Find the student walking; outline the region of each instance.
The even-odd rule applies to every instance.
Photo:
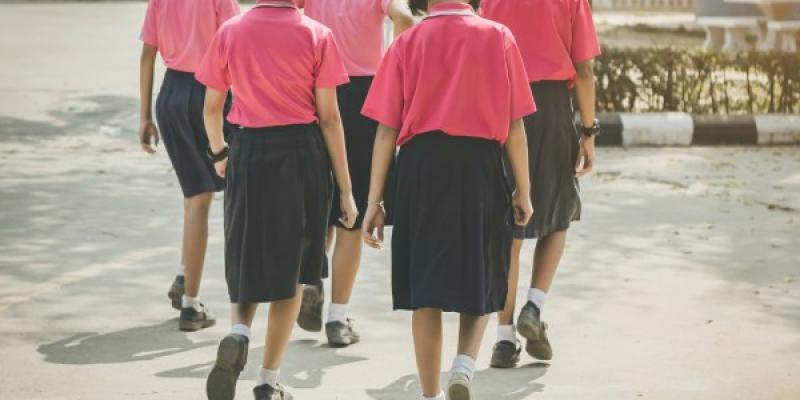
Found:
[[[520,313],[515,329],[527,340],[526,352],[538,360],[551,360],[552,351],[547,335],[547,325],[542,321],[541,313],[565,247],[567,230],[572,222],[581,218],[581,202],[578,178],[592,171],[595,159],[594,137],[601,130],[595,116],[595,82],[591,62],[600,52],[589,2],[585,0],[549,0],[525,1],[483,0],[482,15],[505,25],[515,34],[524,60],[538,112],[525,118],[530,162],[530,175],[534,183],[531,194],[536,212],[527,227],[514,232],[508,294],[504,309],[498,314],[499,326],[491,366],[509,369],[517,364],[521,350],[513,323],[521,246],[524,239],[537,238],[533,262],[533,273],[526,303]],[[575,128],[574,113],[570,91],[573,86],[576,90],[583,130],[580,138]]]
[[[363,114],[380,122],[375,144],[368,207],[364,220],[365,242],[372,247],[381,247],[383,239],[384,211],[382,202],[386,176],[397,145],[401,147],[398,158],[392,248],[392,290],[395,309],[413,310],[412,331],[423,399],[445,399],[440,382],[443,311],[460,313],[458,349],[447,387],[447,398],[451,400],[473,400],[472,387],[476,359],[489,314],[502,309],[506,297],[512,224],[526,225],[532,213],[529,188],[526,141],[522,118],[534,112],[535,107],[519,50],[510,31],[501,25],[476,16],[477,1],[432,0],[428,1],[411,0],[411,10],[418,13],[429,11],[426,18],[395,41],[388,51],[374,81],[363,110]],[[519,190],[512,196],[504,177],[502,157],[504,143]]]
[[[208,88],[205,104],[205,120],[210,146],[209,152],[218,173],[227,179],[225,198],[225,254],[226,276],[232,309],[233,330],[220,342],[216,362],[206,381],[209,400],[233,400],[237,379],[246,362],[252,324],[258,303],[270,303],[264,357],[254,392],[255,400],[285,400],[293,397],[278,384],[279,368],[298,313],[304,284],[318,284],[321,278],[331,191],[331,168],[337,182],[342,226],[350,229],[356,221],[357,212],[352,194],[335,88],[349,80],[329,28],[301,14],[292,1],[261,1],[251,10],[231,20],[220,28],[196,75]],[[228,119],[242,128],[232,134],[229,150],[224,141],[222,133],[222,112],[226,93],[230,88],[236,94]]]
[[[355,201],[361,216],[366,209],[374,140],[378,123],[362,115],[361,110],[379,64],[383,55],[384,33],[384,20],[388,16],[394,24],[395,37],[413,25],[414,20],[406,4],[401,0],[298,0],[299,6],[304,8],[304,14],[329,27],[337,41],[350,82],[337,88],[339,108],[343,123],[349,169],[351,176]],[[361,259],[362,239],[362,217],[358,218],[352,228],[346,228],[340,221],[341,216],[338,197],[335,193],[329,223],[335,230],[335,247],[332,259],[332,297],[325,326],[329,345],[336,347],[347,346],[358,342],[360,337],[348,315],[348,307]],[[308,285],[305,289],[298,323],[302,329],[317,332],[322,329],[322,312],[324,300],[322,285]]]
[[[195,1],[149,0],[141,36],[143,43],[140,64],[140,94],[141,100],[139,136],[142,149],[152,155],[161,135],[184,196],[184,219],[181,264],[168,294],[174,308],[180,310],[179,329],[185,331],[194,331],[214,325],[216,317],[199,301],[198,296],[205,258],[208,235],[208,215],[214,192],[224,190],[225,182],[215,174],[213,166],[206,156],[207,139],[202,116],[205,87],[196,80],[193,75],[216,31],[227,20],[240,12],[237,0],[201,0]],[[160,52],[167,69],[156,103],[157,128],[152,119],[152,98],[155,59]]]

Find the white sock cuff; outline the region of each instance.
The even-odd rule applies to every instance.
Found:
[[[515,326],[513,325],[498,325],[497,330],[497,343],[503,341],[516,342],[517,339],[515,330]]]
[[[276,387],[277,383],[278,377],[280,370],[278,369],[270,370],[272,369],[267,369],[262,366],[259,370],[259,372],[256,386],[261,386],[267,384],[274,388]]]
[[[337,321],[346,322],[347,318],[348,308],[349,304],[342,304],[330,303],[328,311],[328,322],[332,322]]]
[[[197,297],[190,297],[186,295],[182,295],[182,307],[185,308],[191,307],[195,309],[197,311],[201,311],[202,309],[201,303]]]
[[[176,270],[176,275],[179,276],[184,277],[185,275],[185,268],[183,265],[179,265],[177,269]]]
[[[423,395],[422,394],[420,398],[423,400],[446,400],[446,397],[443,391],[439,391],[441,392],[437,395],[433,397],[427,397]]]
[[[530,288],[528,292],[528,300],[538,307],[540,311],[543,309],[547,295],[545,292],[537,288]]]
[[[472,380],[474,376],[476,360],[469,356],[464,354],[459,354],[454,358],[451,373],[460,373],[466,375],[469,380]]]
[[[246,325],[242,324],[238,323],[240,324],[235,324],[232,328],[230,333],[246,337],[249,339],[251,336],[251,329]]]

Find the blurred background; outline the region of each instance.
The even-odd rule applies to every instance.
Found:
[[[740,0],[594,0],[594,17],[604,50],[595,67],[603,132],[595,173],[582,180],[584,219],[572,229],[560,275],[547,303],[556,358],[550,365],[531,362],[510,372],[487,369],[493,329],[489,329],[479,364],[479,399],[607,399],[800,400],[800,91],[800,58],[796,49],[800,24],[800,1]],[[213,206],[203,299],[220,317],[217,328],[191,334],[180,333],[165,295],[178,261],[182,206],[178,186],[163,148],[154,157],[142,153],[137,142],[139,35],[146,2],[0,1],[0,400],[63,399],[204,399],[204,379],[213,361],[216,342],[227,329],[227,297],[222,270],[222,195]],[[363,344],[342,350],[327,349],[317,336],[296,331],[282,374],[298,399],[397,400],[418,396],[407,313],[391,311],[389,252],[366,251],[351,308],[362,330]],[[255,345],[237,398],[248,398],[262,349]],[[522,260],[530,260],[533,244],[526,243]],[[262,343],[263,328],[257,328],[254,343]],[[523,263],[522,276],[529,276],[530,263]]]

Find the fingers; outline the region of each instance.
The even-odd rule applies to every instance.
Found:
[[[363,237],[366,244],[370,247],[376,249],[381,249],[383,238],[382,227],[377,229],[378,233],[377,238],[372,232],[376,230],[374,226],[370,225],[365,227]]]
[[[225,178],[227,166],[227,157],[225,160],[215,163],[214,167],[218,176],[222,178]]]
[[[575,169],[576,173],[581,170],[582,163],[584,156],[585,153],[583,147],[579,145],[579,152],[575,162]]]
[[[583,158],[583,164],[581,169],[576,171],[576,177],[581,177],[589,173],[593,169],[593,165],[594,161],[592,156],[586,155]]]
[[[143,141],[140,142],[140,143],[142,150],[149,154],[153,154],[155,153],[155,149],[152,147],[150,143]]]

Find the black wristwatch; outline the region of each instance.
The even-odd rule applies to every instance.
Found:
[[[228,157],[229,152],[229,148],[230,147],[226,146],[218,153],[214,153],[212,149],[210,147],[207,149],[208,155],[212,162],[213,163],[215,164],[224,160]]]
[[[593,121],[593,125],[590,127],[582,127],[582,134],[588,137],[593,137],[599,134],[600,134],[601,129],[600,124],[598,119],[594,119]]]

